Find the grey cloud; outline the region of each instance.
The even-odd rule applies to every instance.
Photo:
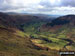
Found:
[[[61,8],[62,7],[66,7],[67,9],[68,6],[73,7],[75,7],[75,0],[61,0],[60,3],[56,0],[57,1],[53,4],[55,5],[51,5],[50,0],[41,0],[39,4],[37,5],[40,5],[44,7],[45,8],[38,8],[38,6],[34,4],[33,5],[29,5],[25,6],[22,4],[20,4],[20,1],[17,5],[13,5],[12,1],[14,0],[0,0],[0,11],[3,11],[12,10],[10,11],[15,10],[22,9],[23,11],[23,8],[25,12],[36,12],[34,13],[38,12],[36,13],[43,12],[41,13],[48,12],[52,12],[53,14],[53,11],[65,11],[63,12],[67,11],[71,11],[72,9],[71,10],[65,9],[64,10],[60,9],[60,10],[55,7]],[[75,10],[74,8],[73,10]]]
[[[75,0],[62,0],[62,5],[65,6],[70,6],[75,7]]]
[[[45,1],[41,1],[40,4],[41,5],[48,7],[57,7],[66,6],[70,6],[75,7],[75,0],[60,0],[60,5],[57,0],[55,3],[55,5],[51,5],[51,4],[49,0],[43,0]]]

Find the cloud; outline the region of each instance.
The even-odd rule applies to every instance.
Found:
[[[64,0],[66,1],[62,0],[0,0],[0,12],[13,12],[26,13],[36,13],[49,14],[75,14],[74,11],[75,13],[75,0]]]
[[[70,6],[66,7],[56,7],[52,8],[52,12],[51,10],[49,14],[55,14],[62,15],[71,14],[75,14],[75,7],[71,7]]]
[[[41,0],[0,0],[0,11],[5,11],[3,12],[7,11],[5,12],[9,11],[18,10],[28,10],[26,9],[30,10],[31,8],[31,10],[35,8],[42,8],[44,6],[39,5],[40,1]]]

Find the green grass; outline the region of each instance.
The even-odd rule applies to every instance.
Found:
[[[55,32],[49,32],[51,31],[45,32],[38,31],[38,27],[39,27],[43,24],[45,23],[43,22],[38,22],[34,23],[36,22],[31,23],[31,22],[28,24],[24,24],[22,28],[24,29],[24,32],[21,31],[16,29],[15,32],[12,32],[12,30],[0,29],[0,53],[4,52],[3,53],[3,55],[5,55],[10,56],[11,53],[11,56],[53,56],[53,55],[56,56],[57,54],[58,53],[54,50],[58,50],[63,49],[64,46],[70,42],[67,41],[62,39],[69,39],[70,39],[75,42],[74,35],[75,37],[75,28],[70,28],[72,29],[63,26],[62,28]],[[46,47],[50,48],[50,51],[44,50],[37,50],[36,46],[33,45],[38,44],[42,47]],[[75,51],[75,48],[73,47],[75,47],[73,43],[72,45],[67,47],[67,49],[73,50],[74,49]],[[7,28],[5,26],[1,25],[0,28]],[[68,34],[70,34],[72,35],[68,38],[67,37]],[[53,41],[51,43],[47,41]],[[33,39],[30,38],[32,37]],[[32,42],[30,41],[32,40]],[[45,39],[47,40],[44,40]]]
[[[31,39],[26,37],[27,35],[21,31],[15,30],[15,32],[10,31],[5,29],[0,29],[0,54],[1,52],[0,56],[2,55],[7,56],[11,56],[9,55],[14,56],[42,56],[43,55],[48,56],[52,56],[54,52],[55,53],[56,53],[57,56],[57,53],[54,51],[38,50],[35,48],[37,46],[34,46],[30,40]],[[42,43],[40,41],[37,43]],[[43,41],[42,40],[42,42],[43,42]]]

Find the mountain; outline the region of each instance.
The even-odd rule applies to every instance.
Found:
[[[33,44],[30,40],[30,39],[27,35],[27,34],[17,29],[9,29],[0,27],[0,56],[11,56],[9,55],[14,56],[41,56],[46,55],[44,56],[49,56],[54,55],[52,53],[55,53],[51,51],[52,52],[51,54],[50,51],[47,51],[43,50],[38,47],[34,45]],[[41,51],[40,52],[40,50],[41,50]],[[57,55],[57,54],[56,53],[56,55]]]
[[[45,23],[49,21],[46,21],[39,17],[28,15],[9,15],[5,13],[0,13],[0,56],[11,56],[9,55],[14,56],[52,56],[54,52],[56,56],[57,55],[59,54],[55,53],[57,52],[53,50],[47,51],[47,48],[43,47],[45,48],[41,47],[37,47],[39,46],[33,44],[31,40],[30,33],[32,29],[34,29],[32,27],[36,28],[37,27],[40,25]],[[27,33],[29,30],[30,32],[28,33]],[[27,30],[27,32],[25,31]]]
[[[8,26],[12,27],[19,28],[21,29],[21,25],[22,26],[25,24],[29,24],[37,22],[37,23],[40,22],[41,22],[45,23],[50,21],[52,20],[46,17],[44,18],[43,16],[39,16],[27,15],[14,14],[14,15],[9,14],[5,13],[0,13],[0,24],[5,25],[3,26]]]
[[[34,41],[34,39],[31,40],[36,43],[34,43],[41,46],[44,46],[50,48],[50,49],[55,49],[55,50],[67,50],[68,51],[69,50],[69,51],[75,50],[74,46],[75,47],[75,15],[66,15],[66,16],[61,16],[61,17],[59,17],[51,21],[51,22],[44,24],[39,28],[39,31],[41,34],[39,34],[39,36],[37,37],[34,35],[36,37],[35,39],[36,39],[36,41],[40,41],[41,43],[38,43]],[[39,39],[37,40],[37,39]],[[42,41],[44,41],[42,42]],[[45,43],[44,43],[45,42]],[[42,44],[41,44],[42,43]]]
[[[55,15],[43,14],[36,14],[24,13],[18,13],[12,12],[8,12],[5,14],[14,15],[27,15],[38,16],[46,17],[51,18],[56,18],[61,16],[63,15]]]
[[[62,16],[52,20],[47,17],[47,15],[37,16],[33,15],[29,15],[13,14],[13,15],[5,13],[0,13],[0,56],[11,56],[9,55],[14,56],[61,56],[57,53],[60,51],[74,51],[75,49],[75,18],[74,20],[75,16],[75,15],[70,15]]]
[[[5,14],[12,15],[29,15],[38,17],[42,17],[46,19],[51,19],[51,20],[61,16],[63,15],[53,15],[41,14],[35,14],[23,13],[17,13],[13,12],[9,12]]]
[[[67,16],[62,16],[55,19],[51,21],[51,22],[46,24],[41,27],[43,28],[47,28],[51,30],[56,30],[54,31],[58,30],[63,27],[72,28],[73,27],[74,29],[75,25],[75,15],[65,15]]]
[[[71,24],[75,25],[75,15],[68,15],[66,16],[60,17],[52,21],[51,25],[50,23],[51,26],[58,25],[63,25],[67,24],[71,25]]]

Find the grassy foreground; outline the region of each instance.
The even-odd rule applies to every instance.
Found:
[[[38,51],[37,47],[32,44],[29,37],[28,38],[27,34],[23,33],[23,32],[16,29],[14,30],[3,28],[0,27],[0,56],[53,56],[53,55],[57,56],[58,54],[57,55],[56,51],[48,51],[39,49]]]

